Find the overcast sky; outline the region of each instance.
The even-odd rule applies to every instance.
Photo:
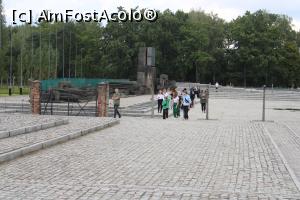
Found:
[[[126,0],[128,1],[120,0],[49,0],[45,1],[39,0],[4,0],[3,4],[4,4],[5,13],[8,23],[11,23],[13,14],[12,15],[12,10],[25,11],[31,9],[35,13],[40,13],[42,10],[47,9],[56,12],[65,12],[66,9],[71,9],[82,13],[89,12],[106,10],[111,12],[115,12],[118,6],[122,6],[128,9],[138,6],[141,8],[148,8],[157,9],[162,11],[169,8],[173,11],[182,10],[187,12],[193,9],[200,9],[218,14],[218,16],[228,21],[233,19],[240,15],[242,15],[248,10],[253,12],[259,9],[265,9],[270,12],[287,15],[293,19],[294,29],[298,31],[300,28],[300,0],[243,0],[245,1],[237,0],[147,0]]]

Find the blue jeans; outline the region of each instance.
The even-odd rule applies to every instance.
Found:
[[[114,118],[116,118],[116,114],[118,114],[119,118],[121,118],[121,116],[118,110],[119,105],[114,105]]]

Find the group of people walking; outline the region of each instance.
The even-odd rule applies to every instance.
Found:
[[[192,87],[189,91],[185,88],[181,91],[177,91],[176,89],[170,90],[172,89],[167,89],[159,90],[157,97],[158,109],[158,113],[162,113],[163,117],[163,119],[167,119],[169,116],[169,110],[172,109],[174,118],[179,118],[181,115],[181,109],[183,113],[183,117],[186,121],[189,117],[188,113],[190,109],[194,107],[196,97],[200,99],[201,107],[202,112],[205,113],[206,111],[206,106],[208,98],[208,90],[200,90],[199,86],[198,88]],[[121,115],[118,109],[120,105],[120,96],[121,96],[118,89],[116,88],[114,93],[112,97],[114,109],[114,119],[118,115],[119,118],[121,118]]]
[[[167,119],[169,116],[169,110],[173,108],[173,114],[174,118],[179,118],[181,114],[181,109],[183,112],[183,117],[186,121],[189,117],[188,113],[190,109],[194,107],[195,101],[195,97],[200,98],[201,108],[202,108],[202,112],[206,113],[206,105],[208,97],[208,90],[202,91],[199,87],[197,88],[191,88],[189,92],[185,87],[182,91],[180,91],[168,89],[159,90],[158,95],[157,93],[158,113],[163,113],[163,119]]]

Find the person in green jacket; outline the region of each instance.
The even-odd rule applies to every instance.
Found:
[[[168,96],[165,96],[163,102],[162,101],[163,115],[163,119],[169,118],[168,117],[168,113],[170,102],[170,98],[169,100]]]
[[[177,91],[174,91],[173,94],[173,112],[174,118],[178,118],[179,116],[180,109],[179,104],[179,97]]]

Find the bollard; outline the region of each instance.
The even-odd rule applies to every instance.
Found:
[[[262,116],[262,120],[264,123],[265,119],[265,99],[266,85],[264,85],[263,88],[263,105]]]

